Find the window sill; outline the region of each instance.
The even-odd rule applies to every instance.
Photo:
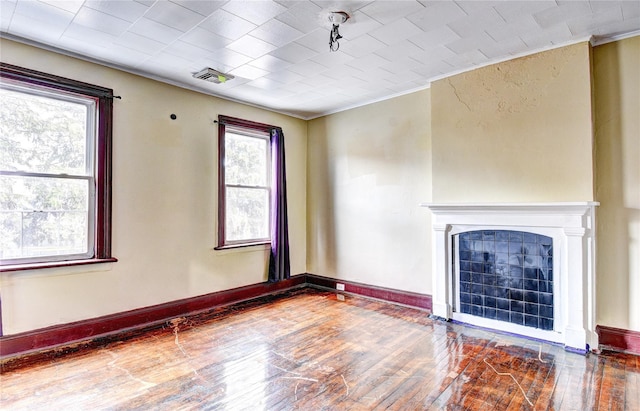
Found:
[[[0,272],[24,271],[29,270],[36,270],[50,268],[66,267],[83,265],[105,263],[117,262],[117,258],[104,258],[102,259],[71,260],[65,261],[47,262],[37,263],[6,265],[0,266]]]
[[[265,242],[241,243],[242,244],[229,244],[227,245],[214,247],[214,250],[225,250],[243,248],[258,246],[264,246],[261,248],[267,248],[269,247],[265,247],[270,245],[270,244],[269,240]]]

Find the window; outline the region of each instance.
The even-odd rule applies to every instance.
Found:
[[[79,263],[111,261],[111,207],[110,194],[111,172],[111,150],[112,90],[2,63],[0,69],[0,259],[4,270]]]
[[[255,244],[268,243],[270,235],[271,150],[270,135],[271,126],[219,115],[219,179],[218,248],[223,248]]]

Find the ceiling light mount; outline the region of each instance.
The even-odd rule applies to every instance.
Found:
[[[343,11],[335,11],[329,13],[328,18],[329,22],[332,23],[332,29],[330,33],[330,40],[329,44],[331,52],[336,52],[339,48],[339,44],[338,40],[343,37],[339,34],[339,25],[344,23],[350,18],[349,14]]]
[[[330,21],[333,25],[337,25],[345,23],[350,17],[349,14],[343,11],[335,11],[329,13],[328,17],[329,23]]]

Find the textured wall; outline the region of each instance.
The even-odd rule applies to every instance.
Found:
[[[484,67],[432,83],[433,197],[434,202],[474,202],[571,201],[593,200],[591,101],[589,46],[587,42]]]
[[[632,38],[596,47],[593,51],[595,112],[596,166],[596,198],[601,204],[597,211],[597,242],[598,246],[597,265],[597,290],[598,324],[640,331],[640,35]]]

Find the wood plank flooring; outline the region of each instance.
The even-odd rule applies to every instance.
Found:
[[[429,319],[425,312],[381,302],[306,288],[261,300],[232,306],[195,317],[174,320],[163,328],[141,333],[124,340],[60,355],[18,368],[6,368],[0,379],[0,408],[10,410],[418,410],[424,409],[477,410],[640,410],[640,359],[636,356],[611,352],[585,356],[569,353],[557,346]]]

